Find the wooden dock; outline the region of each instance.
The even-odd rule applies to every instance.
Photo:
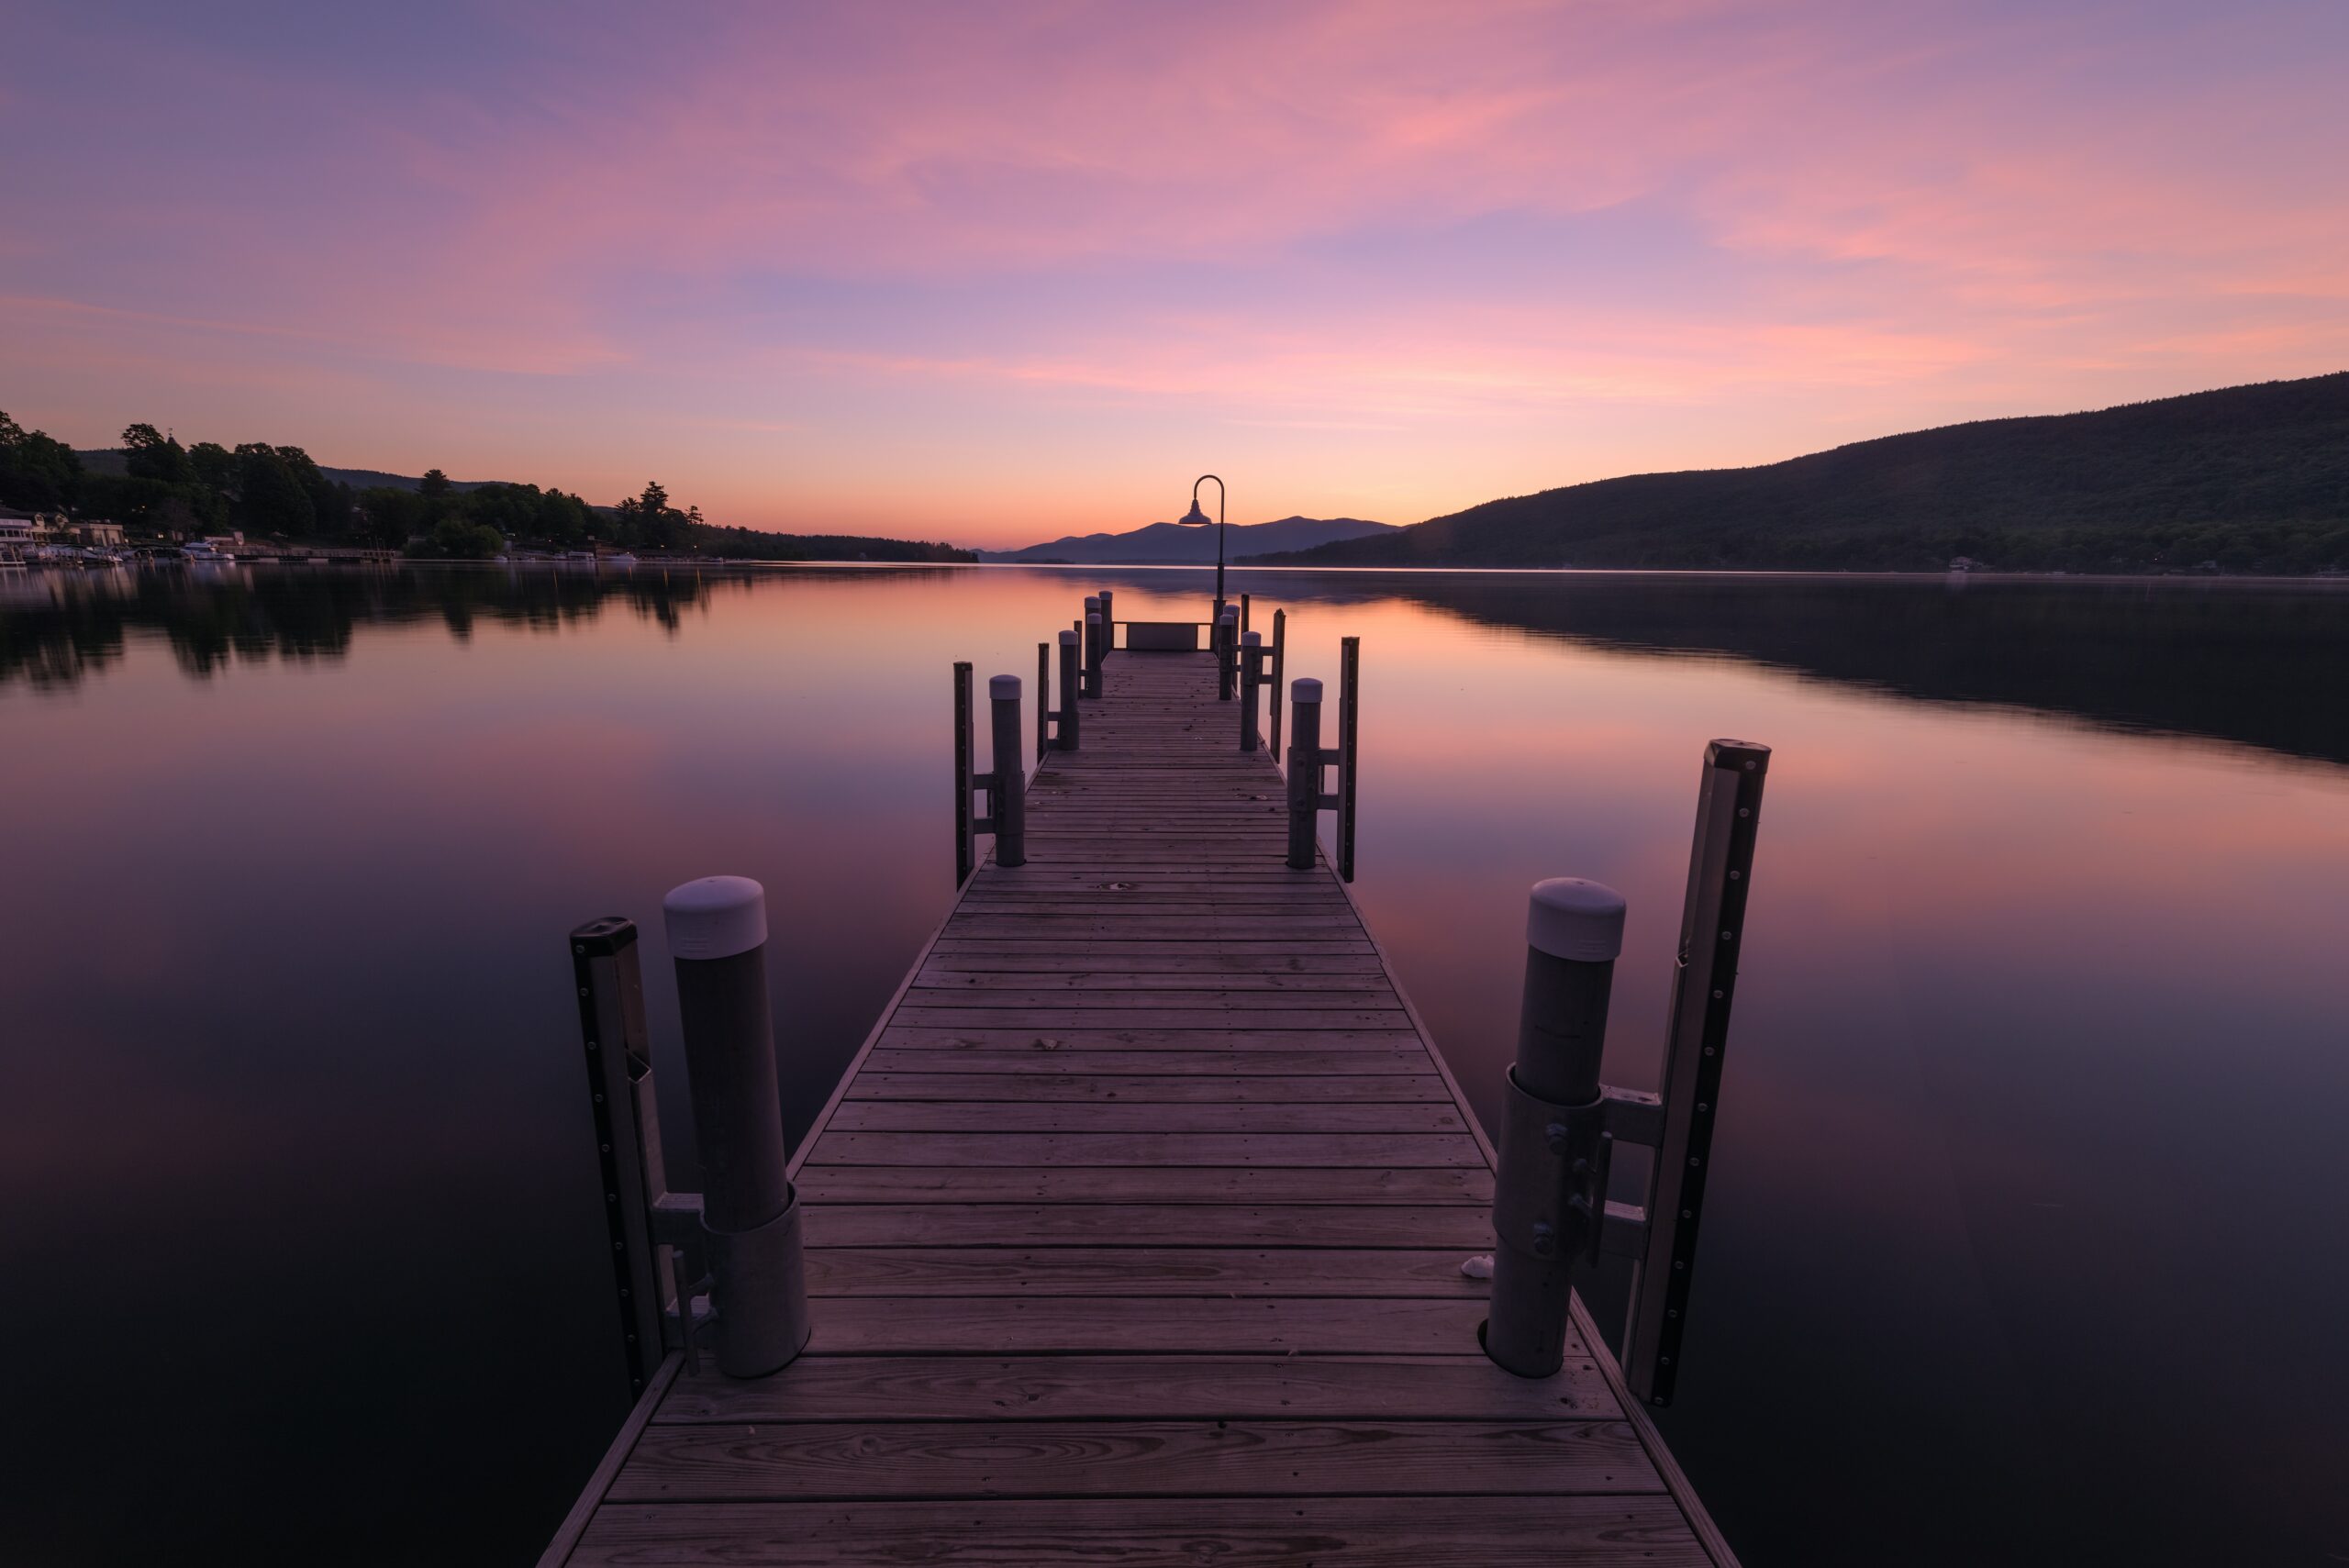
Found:
[[[807,1354],[776,1375],[740,1382],[666,1360],[544,1561],[562,1564],[1730,1564],[1733,1561],[1581,1317],[1561,1374],[1521,1381],[1480,1352],[1485,1284],[1463,1275],[1464,1260],[1489,1251],[1493,1153],[1342,884],[1329,868],[1286,870],[1284,786],[1268,756],[1237,751],[1237,718],[1207,653],[1116,654],[1101,698],[1085,703],[1080,751],[1049,751],[1028,789],[1026,865],[977,869],[796,1156],[814,1331]]]

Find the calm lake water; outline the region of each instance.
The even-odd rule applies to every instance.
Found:
[[[1364,638],[1361,900],[1487,1125],[1514,1032],[1526,885],[1552,873],[1603,878],[1631,901],[1609,1046],[1611,1079],[1653,1086],[1702,746],[1718,734],[1776,747],[1680,1399],[1662,1424],[1748,1568],[1839,1563],[2319,1562],[2349,1560],[2348,1141],[2349,595],[2334,586],[1245,572],[1233,584],[1291,613],[1290,673],[1335,677],[1339,636]],[[808,569],[702,575],[270,569],[0,579],[1,906],[0,1328],[12,1349],[0,1442],[0,1561],[509,1564],[532,1560],[625,1413],[563,933],[607,912],[641,923],[658,1068],[682,1083],[658,914],[669,885],[720,871],[766,884],[788,1122],[803,1130],[951,897],[949,662],[1033,676],[1035,648],[1100,584],[1132,618],[1202,615],[1207,573]],[[671,1092],[664,1135],[689,1185],[683,1095]]]

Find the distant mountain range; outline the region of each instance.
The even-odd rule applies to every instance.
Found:
[[[983,562],[1090,564],[1212,564],[1218,557],[1217,528],[1157,522],[1126,532],[1072,536],[1015,550],[977,552]],[[1397,532],[1397,526],[1353,518],[1314,518],[1294,516],[1263,524],[1229,526],[1224,544],[1228,562],[1264,552],[1303,550],[1325,544]]]
[[[2231,571],[2298,573],[2349,569],[2349,371],[2305,380],[2258,384],[2072,415],[1998,419],[1887,437],[1760,467],[1631,475],[1494,501],[1400,529],[1280,554],[1280,563],[1300,565],[1942,570],[1959,558],[1991,568],[2092,572]]]

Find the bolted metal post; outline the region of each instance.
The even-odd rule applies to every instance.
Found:
[[[1040,642],[1038,646],[1037,702],[1035,726],[1035,755],[1038,762],[1041,760],[1049,747],[1051,713],[1050,708],[1050,695],[1052,688],[1049,645]]]
[[[1268,747],[1276,760],[1280,755],[1283,733],[1285,657],[1286,609],[1275,609],[1274,616],[1274,628],[1271,653],[1270,740]]]
[[[1620,948],[1626,901],[1611,888],[1579,878],[1554,878],[1535,884],[1529,902],[1526,970],[1515,1063],[1508,1071],[1494,1201],[1495,1265],[1484,1346],[1490,1360],[1520,1377],[1548,1377],[1562,1366],[1575,1262],[1597,1261],[1606,1218],[1606,1186],[1612,1149],[1599,1077],[1613,967]]]
[[[1240,681],[1241,687],[1240,751],[1252,753],[1261,747],[1259,694],[1264,684],[1263,662],[1265,652],[1261,633],[1248,631],[1241,634]]]
[[[1341,879],[1349,883],[1354,880],[1356,811],[1358,776],[1359,637],[1341,638],[1341,655],[1339,721],[1337,812],[1338,870]]]
[[[1079,745],[1079,661],[1078,632],[1072,630],[1058,633],[1059,653],[1058,675],[1059,706],[1056,715],[1057,723],[1056,744],[1062,751],[1075,751]]]
[[[975,862],[974,823],[973,818],[974,754],[972,700],[972,665],[966,661],[952,664],[953,708],[955,884],[959,888],[970,876]]]
[[[600,1173],[607,1199],[607,1234],[631,1396],[641,1393],[662,1354],[667,1282],[650,1211],[666,1190],[644,1017],[637,929],[632,921],[615,917],[587,922],[569,934]]]
[[[990,680],[993,771],[989,789],[996,861],[999,867],[1017,867],[1024,864],[1024,771],[1019,754],[1021,684],[1018,676],[1000,673]]]
[[[765,967],[766,928],[763,889],[751,879],[718,875],[684,884],[667,894],[662,908],[675,973],[696,1138],[704,1173],[701,1222],[710,1256],[718,1366],[730,1377],[764,1376],[796,1359],[810,1333],[798,1205],[787,1175],[787,1150],[781,1120],[774,1044]]]
[[[1291,685],[1293,732],[1287,761],[1286,793],[1288,815],[1287,866],[1297,870],[1311,870],[1315,863],[1317,817],[1320,806],[1323,756],[1320,741],[1322,684],[1317,678],[1298,678]]]
[[[1632,1396],[1653,1406],[1669,1405],[1676,1379],[1720,1092],[1770,747],[1745,741],[1718,739],[1709,744],[1704,759],[1660,1095],[1662,1119],[1647,1208],[1650,1221],[1628,1312],[1621,1361]]]
[[[1100,616],[1097,612],[1088,614],[1085,624],[1084,642],[1086,656],[1083,678],[1085,697],[1098,699],[1102,695],[1103,674],[1100,648],[1104,628]]]

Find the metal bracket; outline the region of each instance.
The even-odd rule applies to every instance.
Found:
[[[1664,1107],[1659,1095],[1602,1084],[1601,1093],[1605,1130],[1619,1140],[1653,1148],[1659,1146],[1664,1135]]]
[[[1613,1142],[1604,1131],[1605,1100],[1571,1107],[1542,1101],[1521,1088],[1511,1070],[1506,1076],[1503,1135],[1499,1143],[1504,1169],[1496,1183],[1492,1218],[1497,1240],[1542,1258],[1586,1250],[1595,1260],[1604,1230],[1605,1194]]]
[[[1606,1206],[1598,1251],[1607,1256],[1638,1258],[1646,1250],[1650,1221],[1644,1207],[1609,1202]]]
[[[660,1195],[651,1206],[651,1221],[653,1237],[658,1243],[679,1248],[697,1246],[705,1240],[701,1194],[670,1192]]]

